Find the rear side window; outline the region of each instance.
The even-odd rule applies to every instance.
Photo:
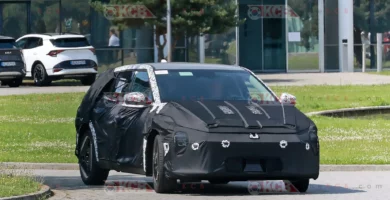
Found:
[[[16,48],[15,45],[15,40],[0,40],[0,49],[5,49]]]
[[[82,47],[91,46],[86,38],[61,38],[53,40],[55,39],[50,40],[52,44],[56,47]]]

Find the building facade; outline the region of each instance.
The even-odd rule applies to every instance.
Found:
[[[359,70],[359,63],[356,63],[356,45],[361,45],[364,41],[357,42],[353,17],[353,0],[237,0],[239,15],[241,19],[246,18],[245,23],[222,34],[190,38],[182,38],[177,44],[173,54],[173,61],[237,64],[251,69],[257,72],[292,72],[299,71],[322,72],[332,71]],[[0,0],[0,35],[19,37],[28,33],[43,33],[66,32],[77,33],[85,35],[96,49],[101,69],[105,69],[127,64],[151,62],[158,62],[156,42],[160,38],[156,38],[152,28],[144,27],[136,27],[119,31],[105,15],[97,12],[89,6],[89,0]],[[109,33],[113,28],[120,40],[120,46],[109,46]]]

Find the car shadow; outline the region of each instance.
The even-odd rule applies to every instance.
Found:
[[[269,83],[290,83],[294,82],[303,81],[299,79],[268,79],[264,78],[266,79],[262,79],[262,81],[268,84]]]
[[[211,184],[204,180],[203,182],[183,183],[178,182],[177,189],[173,194],[183,194],[191,196],[226,196],[261,195],[292,195],[331,194],[346,194],[366,192],[367,191],[339,186],[335,186],[316,184],[311,184],[307,192],[305,193],[281,191],[277,189],[273,191],[272,187],[263,191],[249,190],[249,186],[251,182],[232,182],[228,184]],[[130,193],[135,192],[139,193],[140,192],[155,193],[153,189],[153,180],[149,177],[144,177],[137,175],[127,174],[125,175],[110,175],[108,179],[103,186],[87,186],[84,184],[79,176],[64,176],[60,177],[56,176],[47,176],[43,177],[43,183],[50,186],[53,190],[65,190],[69,191],[76,190],[84,190],[88,189],[95,190],[104,190],[107,194],[110,192],[120,191],[121,193],[126,192]]]
[[[48,86],[44,86],[46,87],[50,87],[67,86],[84,86],[80,81],[74,80],[62,80],[58,81],[54,81]],[[25,81],[22,83],[22,87],[36,87],[33,81],[31,80],[27,80],[29,81]]]

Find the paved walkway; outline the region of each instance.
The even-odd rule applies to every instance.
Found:
[[[295,74],[289,73],[291,74],[259,74],[258,76],[263,80],[270,86],[278,86],[293,85],[297,86],[308,85],[321,85],[325,84],[330,85],[347,85],[351,84],[353,85],[360,84],[364,85],[383,84],[390,84],[390,76],[379,75],[363,73],[293,73]],[[86,92],[89,87],[85,86],[80,86],[76,84],[72,83],[62,83],[58,82],[49,87],[36,87],[29,85],[23,86],[19,88],[0,87],[0,96],[9,95],[16,95],[27,94],[40,93],[42,94],[47,93],[57,93],[80,92]]]
[[[386,84],[390,84],[390,76],[370,74],[364,73],[290,73],[288,74],[259,74],[258,76],[270,86],[277,86],[294,85],[298,86],[305,85],[352,85],[363,85]]]

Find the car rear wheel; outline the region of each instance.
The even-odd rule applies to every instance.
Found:
[[[304,193],[308,190],[309,185],[310,181],[309,179],[304,179],[300,180],[292,180],[290,181],[291,183],[299,192]]]
[[[9,87],[18,87],[22,84],[23,80],[24,79],[19,78],[21,79],[14,79],[8,82],[7,83]]]
[[[47,74],[45,67],[41,64],[36,64],[33,71],[33,76],[34,82],[36,86],[47,86],[51,84],[51,81]]]
[[[96,75],[92,75],[85,77],[80,80],[83,85],[88,85],[88,86],[93,84],[94,83],[96,79]]]
[[[94,149],[94,144],[92,138],[92,134],[89,132],[82,137],[80,150],[79,161],[79,167],[82,180],[86,185],[103,185],[108,176],[109,172],[109,170],[100,168],[100,167],[96,159],[96,155]]]
[[[156,193],[168,193],[172,192],[176,189],[177,185],[177,180],[175,179],[170,179],[165,176],[164,161],[164,149],[161,136],[157,135],[154,141],[153,154],[153,179],[154,189]]]

